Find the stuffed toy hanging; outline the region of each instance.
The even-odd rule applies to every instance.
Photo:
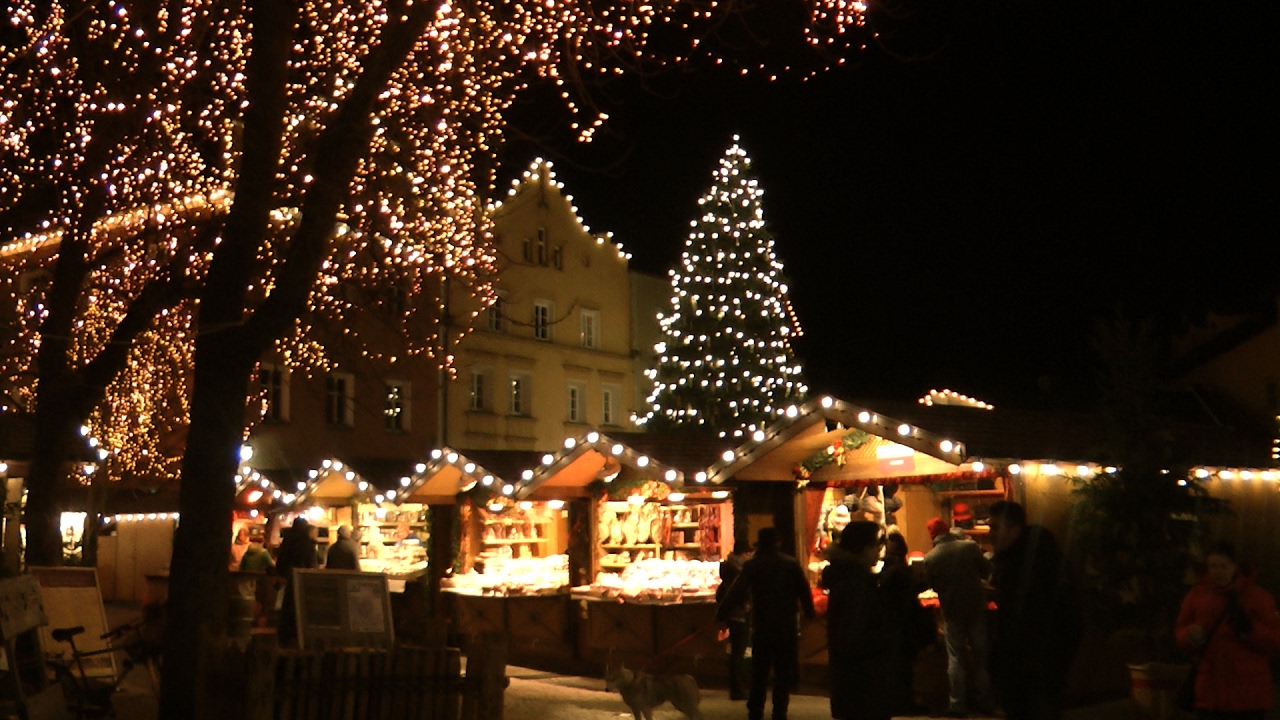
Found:
[[[858,501],[860,509],[868,515],[868,519],[884,525],[892,525],[897,523],[894,513],[902,507],[902,499],[895,497],[898,485],[890,483],[884,486],[884,499],[882,504],[880,496],[880,488],[876,485],[867,486],[861,494]]]

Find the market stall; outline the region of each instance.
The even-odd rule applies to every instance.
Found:
[[[574,658],[573,634],[568,609],[570,522],[565,499],[517,499],[518,486],[485,467],[503,467],[505,472],[525,475],[518,467],[536,459],[532,453],[479,451],[487,465],[478,464],[472,456],[446,451],[445,458],[456,456],[452,464],[461,468],[467,481],[460,485],[457,506],[458,544],[453,573],[442,585],[457,629],[466,636],[500,629],[510,633],[513,654]]]
[[[291,525],[296,518],[303,517],[315,528],[322,564],[328,549],[338,538],[338,531],[343,526],[349,527],[360,546],[360,566],[362,571],[383,573],[390,578],[392,593],[404,592],[406,582],[415,580],[426,573],[429,536],[425,507],[417,503],[396,503],[397,497],[407,484],[389,474],[378,483],[359,472],[355,466],[338,459],[329,459],[308,473],[308,481],[299,482],[288,507],[280,513],[271,540],[273,546],[277,544],[280,529]]]
[[[845,525],[856,520],[870,520],[902,533],[910,549],[925,552],[932,546],[925,524],[932,517],[947,517],[948,500],[938,493],[976,482],[989,469],[966,463],[962,444],[875,412],[828,398],[789,410],[787,415],[723,457],[707,471],[713,485],[733,488],[753,538],[761,527],[776,526],[784,538],[784,550],[795,554],[815,585],[826,562],[827,552]],[[825,628],[820,619],[801,628],[801,660],[803,664],[826,665]]]
[[[578,652],[585,658],[621,653],[650,657],[665,649],[674,632],[685,636],[692,617],[704,626],[714,618],[714,594],[719,582],[719,562],[731,549],[733,514],[728,491],[697,482],[696,466],[687,474],[694,481],[686,484],[686,473],[649,450],[672,450],[679,446],[670,437],[629,435],[626,440],[592,431],[578,438],[566,438],[563,451],[542,457],[538,468],[522,478],[528,481],[520,496],[524,498],[563,498],[567,503],[573,532],[568,552],[575,622],[582,623]],[[686,656],[720,652],[720,647],[686,643],[678,649]]]

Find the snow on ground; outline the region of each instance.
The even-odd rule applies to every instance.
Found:
[[[605,692],[603,679],[556,675],[517,667],[507,667],[510,684],[505,695],[504,720],[631,720],[631,713],[617,692]],[[701,709],[705,720],[744,720],[746,716],[745,702],[730,701],[726,690],[702,689],[701,694]],[[830,718],[829,698],[807,695],[792,695],[788,714],[789,720],[825,720]],[[668,703],[656,709],[653,714],[654,720],[684,720],[684,716]]]
[[[504,720],[631,720],[631,713],[617,692],[605,692],[603,679],[559,675],[509,665],[506,672],[511,682],[505,693]],[[1065,720],[1147,720],[1128,699],[1069,709],[1064,715]],[[705,720],[746,720],[745,702],[729,700],[726,690],[702,689],[701,694],[701,709]],[[829,699],[823,696],[792,695],[787,720],[826,720],[830,718]],[[667,703],[653,711],[654,720],[684,720],[684,716]],[[771,713],[767,705],[766,718]]]

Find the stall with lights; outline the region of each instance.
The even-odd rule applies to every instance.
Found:
[[[280,514],[282,527],[290,525],[295,518],[304,517],[316,528],[322,554],[336,540],[339,528],[344,525],[351,527],[358,536],[361,547],[361,570],[368,572],[381,572],[391,577],[393,591],[404,591],[404,582],[416,579],[426,573],[429,536],[426,506],[415,502],[399,502],[401,493],[411,480],[410,475],[398,471],[412,472],[414,464],[408,461],[400,462],[356,461],[358,465],[332,457],[322,462],[319,468],[308,471],[308,480],[296,482],[296,491],[283,495],[287,506]]]
[[[428,509],[432,530],[429,565],[429,590],[436,616],[452,617],[463,633],[468,634],[505,629],[505,613],[500,603],[490,600],[519,585],[519,581],[502,575],[503,566],[497,562],[489,566],[490,574],[482,576],[475,565],[483,550],[475,540],[476,534],[469,531],[477,507],[511,500],[514,487],[504,476],[504,472],[518,472],[511,464],[522,465],[532,461],[533,453],[486,451],[483,463],[471,453],[444,448],[432,450],[428,461],[416,465],[413,475],[402,479],[401,502],[420,504]],[[482,561],[479,569],[487,569]]]
[[[734,516],[728,490],[707,484],[702,470],[714,455],[708,451],[691,460],[681,438],[648,434],[607,434],[593,431],[564,439],[560,452],[543,454],[536,467],[523,472],[517,494],[521,502],[553,504],[564,515],[570,530],[566,556],[575,610],[566,615],[575,626],[580,657],[628,654],[646,658],[682,639],[693,624],[710,622],[721,559],[729,552]],[[687,654],[719,653],[719,647],[685,644],[681,649]]]

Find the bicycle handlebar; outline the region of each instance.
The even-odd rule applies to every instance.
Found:
[[[100,639],[107,640],[117,638],[131,631],[138,629],[140,625],[136,623],[126,623],[110,630],[100,636]]]

